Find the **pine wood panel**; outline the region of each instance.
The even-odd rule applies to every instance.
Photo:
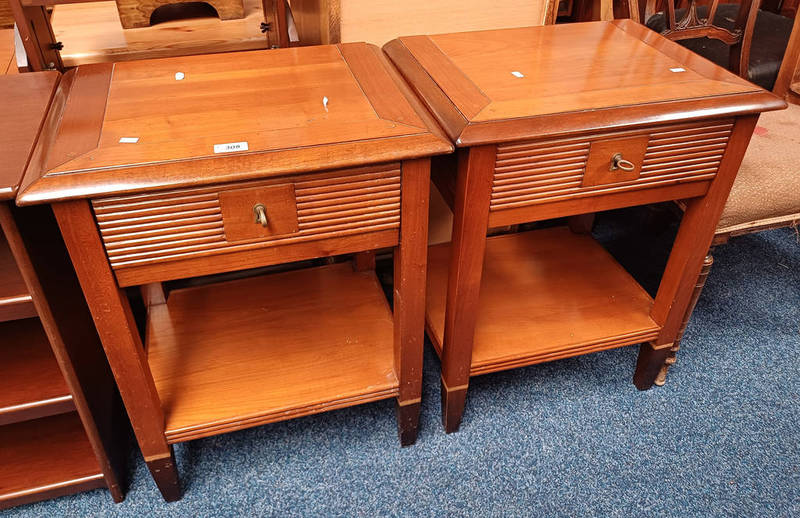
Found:
[[[21,320],[0,324],[0,426],[11,423],[75,410],[72,397],[40,323],[36,318]],[[4,458],[3,469],[7,469]]]
[[[108,1],[75,3],[55,6],[51,21],[56,40],[64,43],[64,48],[60,53],[65,68],[94,63],[137,60],[206,53],[266,49],[272,44],[277,44],[277,36],[261,33],[260,24],[265,19],[261,0],[244,0],[245,17],[241,19],[222,21],[215,17],[193,18],[163,22],[153,26],[134,30],[123,29],[115,2]]]
[[[3,460],[3,468],[0,472],[0,509],[83,490],[104,487],[104,479],[77,413],[69,413],[0,427],[0,456]]]
[[[491,210],[495,211],[598,195],[613,189],[614,193],[650,188],[657,188],[690,182],[712,180],[718,169],[733,127],[733,121],[727,119],[685,124],[660,126],[640,131],[607,133],[583,137],[516,142],[498,145],[491,199]],[[643,162],[634,179],[596,185],[585,185],[584,177],[589,159],[591,143],[639,135],[649,136]]]
[[[92,203],[110,262],[115,269],[244,250],[298,243],[355,234],[398,229],[400,220],[400,164],[379,167],[302,176],[263,183],[234,184],[215,188],[188,189],[125,197],[101,198]],[[293,233],[246,240],[227,240],[219,198],[221,192],[234,192],[244,188],[253,188],[260,185],[290,185],[294,187],[298,230]]]
[[[4,321],[31,317],[36,316],[36,311],[30,294],[18,268],[5,238],[0,233],[0,322]]]
[[[656,337],[660,328],[650,317],[653,300],[618,263],[589,236],[575,234],[565,227],[487,238],[471,361],[470,375],[476,375],[648,341]],[[427,324],[433,343],[440,350],[444,334],[446,289],[449,264],[449,244],[429,248]]]
[[[375,400],[396,397],[399,391],[394,365],[392,314],[374,272],[354,272],[348,263],[288,272],[171,292],[167,304],[150,307],[147,336],[148,359],[166,418],[166,436],[170,442],[178,442]]]

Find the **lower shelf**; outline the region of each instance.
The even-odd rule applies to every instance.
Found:
[[[73,399],[62,374],[39,319],[26,319],[17,321],[0,323],[0,425],[67,412],[75,411]]]
[[[643,288],[590,236],[576,234],[562,227],[491,237],[487,239],[477,321],[472,355],[471,376],[648,341],[656,338],[660,328],[649,316],[653,301]],[[449,255],[449,243],[429,248],[426,315],[429,336],[440,353],[443,338]]]
[[[37,315],[31,296],[24,281],[6,240],[0,232],[0,322],[5,321],[33,317]]]
[[[170,293],[167,304],[150,307],[147,336],[148,360],[165,413],[167,440],[174,443],[324,411],[397,396],[399,384],[394,371],[393,334],[393,316],[374,272],[353,272],[351,265],[344,263],[178,290]]]
[[[77,413],[73,412],[9,425],[0,426],[0,509],[13,506],[95,488],[105,487],[105,482],[96,458]]]

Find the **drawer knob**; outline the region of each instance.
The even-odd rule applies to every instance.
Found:
[[[268,221],[267,216],[266,209],[264,205],[258,202],[253,208],[255,216],[255,222],[259,224],[263,227],[268,227]]]
[[[623,158],[622,153],[617,153],[612,156],[611,163],[609,170],[612,171],[619,170],[631,172],[635,169],[635,165],[631,162]]]

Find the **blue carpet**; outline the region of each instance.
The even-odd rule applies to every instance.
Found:
[[[664,387],[638,393],[631,382],[638,348],[629,347],[473,379],[461,432],[446,437],[439,418],[438,362],[430,347],[426,347],[424,399],[420,435],[417,445],[401,450],[396,439],[392,401],[351,408],[179,445],[176,452],[186,494],[179,503],[164,504],[139,456],[132,461],[130,487],[125,502],[114,506],[106,492],[100,490],[11,509],[3,517],[62,516],[599,516],[744,516],[800,516],[800,245],[794,231],[783,229],[737,238],[717,251],[715,265],[685,338],[679,358]]]

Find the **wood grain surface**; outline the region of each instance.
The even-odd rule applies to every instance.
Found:
[[[400,224],[400,164],[388,164],[380,166],[279,178],[258,182],[250,182],[213,187],[184,189],[148,194],[104,198],[92,201],[98,224],[112,267],[119,269],[228,253],[398,229]],[[292,205],[295,231],[273,234],[266,229],[263,235],[251,235],[245,239],[239,234],[230,235],[232,214],[226,219],[223,201],[234,192],[281,188],[289,198],[280,202]],[[251,203],[239,211],[246,226],[256,228]]]
[[[39,500],[45,497],[55,497],[105,486],[105,482],[77,413],[70,413],[0,427],[0,456],[3,460],[3,468],[0,472],[0,509]]]
[[[58,72],[35,73],[0,76],[0,97],[3,101],[0,123],[0,149],[3,149],[3,159],[0,163],[0,200],[14,199],[32,152],[59,79]]]
[[[46,160],[37,159],[29,169],[19,202],[24,203],[228,182],[286,174],[415,158],[449,152],[453,146],[426,127],[427,114],[423,114],[380,53],[362,43],[234,54],[219,54],[123,63],[112,65],[88,65],[65,79],[63,102],[55,103],[41,147],[50,150]],[[214,147],[236,143],[234,151]]]
[[[223,21],[214,16],[166,21],[150,27],[126,30],[122,26],[115,2],[109,1],[76,3],[55,6],[51,21],[56,40],[64,43],[64,48],[60,53],[65,68],[94,63],[138,60],[216,52],[226,52],[267,49],[278,42],[277,34],[273,32],[265,34],[260,31],[260,25],[265,19],[261,0],[244,0],[245,18]]]
[[[451,138],[461,146],[518,140],[542,134],[605,128],[702,116],[733,114],[781,108],[782,104],[772,95],[699,57],[690,55],[677,44],[657,35],[653,39],[627,19],[613,22],[597,22],[426,36],[402,37],[386,45],[385,50],[435,114],[450,114],[440,119]],[[652,112],[640,111],[643,104],[657,109]]]
[[[575,234],[565,227],[491,237],[487,239],[470,366],[470,375],[477,375],[646,341],[658,335],[659,327],[649,316],[653,301],[627,272],[589,236]],[[443,244],[429,248],[427,320],[432,339],[438,350],[446,337],[445,326],[446,290],[450,257],[449,245]]]
[[[173,291],[166,304],[151,307],[147,335],[148,360],[165,413],[167,438],[171,442],[183,441],[398,395],[398,379],[394,372],[392,315],[374,272],[354,272],[348,263],[332,265]]]
[[[0,425],[67,412],[75,410],[72,397],[40,323],[36,317],[0,324]],[[4,458],[3,469],[7,469]]]
[[[0,235],[0,322],[36,316],[36,311],[33,304],[32,298],[19,270],[6,240],[4,236]]]

